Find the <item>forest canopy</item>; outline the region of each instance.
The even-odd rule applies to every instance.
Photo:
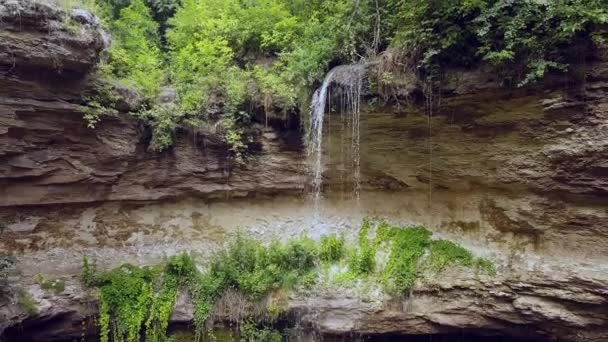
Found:
[[[107,64],[100,68],[106,75],[136,88],[151,100],[147,108],[140,113],[154,128],[156,150],[170,148],[174,129],[184,123],[197,128],[215,122],[223,131],[234,153],[240,154],[247,144],[244,125],[251,120],[254,111],[275,112],[297,112],[306,107],[311,92],[332,65],[373,61],[388,52],[397,67],[410,69],[422,78],[439,81],[445,67],[471,67],[482,63],[493,65],[507,84],[523,85],[539,80],[550,70],[567,71],[570,63],[580,57],[580,51],[591,51],[607,45],[608,3],[603,0],[333,0],[83,0],[96,11],[112,34],[113,42]],[[162,85],[176,88],[178,101],[173,108],[152,105]]]

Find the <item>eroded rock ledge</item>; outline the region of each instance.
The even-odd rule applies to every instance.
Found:
[[[535,274],[531,279],[528,274],[521,278],[517,276],[492,278],[459,273],[447,274],[440,280],[418,285],[407,298],[393,298],[352,290],[336,289],[290,296],[287,315],[297,321],[301,327],[313,329],[322,335],[409,335],[467,333],[492,336],[500,335],[531,339],[537,341],[604,341],[608,333],[608,294],[602,281],[564,273],[559,270],[548,270]],[[98,334],[94,316],[96,312],[95,305],[87,294],[75,283],[60,295],[50,295],[39,289],[31,288],[36,300],[40,302],[40,313],[35,317],[25,318],[20,324],[7,329],[4,334],[5,341],[60,341]],[[169,323],[182,327],[193,326],[193,308],[186,294],[181,294]],[[22,317],[15,313],[13,320]]]
[[[103,31],[97,18],[86,11],[77,9],[67,13],[52,0],[46,1],[0,0],[0,59],[2,64],[20,69],[25,68],[41,70],[53,70],[57,72],[68,72],[83,73],[91,69],[97,62],[101,53],[109,44],[109,36]]]

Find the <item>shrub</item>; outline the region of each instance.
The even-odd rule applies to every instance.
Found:
[[[329,263],[338,261],[344,256],[345,250],[345,241],[343,236],[339,237],[335,235],[322,236],[318,248],[318,255],[319,259],[323,262]]]
[[[114,41],[110,51],[110,61],[109,66],[112,74],[124,83],[133,86],[150,98],[154,98],[157,94],[164,77],[161,54],[159,46],[158,25],[152,18],[150,10],[142,0],[132,0],[128,6],[120,10],[120,16],[111,24]]]

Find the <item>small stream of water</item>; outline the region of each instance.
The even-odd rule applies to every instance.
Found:
[[[324,165],[323,154],[323,142],[325,113],[338,112],[345,128],[350,136],[350,143],[347,149],[341,149],[343,154],[340,158],[347,164],[343,165],[351,171],[352,193],[358,200],[360,193],[360,103],[363,81],[366,69],[364,64],[348,65],[338,66],[329,71],[320,87],[315,92],[312,99],[310,111],[310,123],[308,151],[310,170],[312,181],[311,187],[314,204],[317,213],[322,190]],[[332,97],[339,99],[333,106],[331,102]]]

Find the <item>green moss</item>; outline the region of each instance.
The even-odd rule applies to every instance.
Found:
[[[18,304],[23,311],[29,315],[36,315],[40,312],[35,301],[32,296],[27,290],[20,288],[17,293]]]

